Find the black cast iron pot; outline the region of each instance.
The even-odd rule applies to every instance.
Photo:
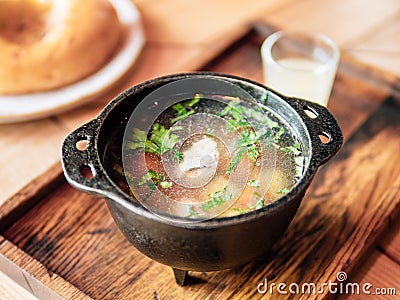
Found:
[[[151,80],[133,87],[118,96],[106,106],[99,116],[76,130],[67,136],[62,146],[62,165],[67,180],[73,187],[84,192],[106,198],[107,205],[116,223],[128,241],[144,254],[157,261],[173,268],[177,283],[183,284],[187,271],[213,271],[237,267],[266,254],[292,221],[306,190],[319,166],[331,158],[341,146],[343,138],[337,122],[325,107],[299,99],[286,97],[258,83],[234,76],[211,73],[188,73],[167,76]],[[288,124],[293,132],[301,142],[307,161],[303,177],[290,192],[278,200],[254,212],[232,217],[216,218],[194,223],[175,222],[171,219],[161,218],[147,210],[119,188],[110,175],[110,168],[104,158],[105,148],[118,129],[124,129],[131,114],[140,101],[153,91],[166,84],[186,78],[203,78],[224,80],[243,89],[256,99],[264,99],[267,93],[269,97],[268,106]],[[76,149],[78,141],[87,141],[87,147],[83,150]],[[89,167],[94,177],[88,178],[82,171]],[[319,136],[326,136],[330,141],[322,142]]]

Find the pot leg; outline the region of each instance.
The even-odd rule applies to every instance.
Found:
[[[182,285],[182,287],[185,283],[185,281],[188,271],[184,270],[183,270],[172,268],[174,273],[175,280],[178,285]]]

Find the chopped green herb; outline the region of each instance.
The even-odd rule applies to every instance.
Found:
[[[153,179],[157,179],[159,178],[159,174],[153,170],[150,169],[146,174],[142,176],[140,180],[137,184],[138,187],[142,186],[150,180]]]
[[[260,140],[256,133],[247,129],[244,129],[241,134],[238,142],[238,146],[241,147],[246,147],[247,149],[248,158],[255,163],[258,158],[260,155],[259,148],[258,150],[257,144],[258,144]]]
[[[181,120],[195,113],[195,111],[192,107],[200,101],[202,96],[200,94],[196,94],[194,98],[191,100],[173,105],[172,108],[176,111],[177,115],[177,117],[173,118],[169,121],[173,124],[180,120]]]
[[[167,129],[164,126],[156,123],[157,124],[153,124],[152,131],[150,138],[150,141],[154,142],[159,148],[160,150],[159,156],[160,155],[166,151],[171,150],[174,146],[179,140],[178,136],[169,132],[172,131]],[[178,127],[173,129],[178,130]]]
[[[156,186],[153,181],[151,181],[151,180],[147,182],[147,185],[149,189],[149,191],[145,196],[143,199],[143,201],[147,201],[147,200],[152,194],[156,189]]]
[[[278,122],[276,122],[270,119],[269,117],[265,116],[264,117],[264,121],[263,123],[269,127],[272,128],[279,128],[279,126]]]
[[[126,147],[132,150],[137,150],[135,149],[143,150],[149,153],[155,154],[160,156],[166,151],[171,150],[174,146],[179,140],[178,136],[171,133],[171,130],[167,129],[161,124],[155,123],[152,128],[149,140],[145,132],[137,128],[133,128],[133,133],[132,140],[126,143]],[[177,126],[172,130],[181,130],[181,127]]]
[[[200,101],[203,96],[202,94],[196,94],[192,100],[186,101],[184,105],[187,107],[192,107]]]
[[[262,139],[266,139],[271,136],[271,132],[270,128],[279,128],[279,130],[274,137],[274,141],[278,142],[280,136],[284,133],[284,129],[280,127],[278,123],[267,117],[265,112],[259,106],[259,110],[249,108],[238,104],[241,101],[237,98],[225,107],[223,111],[219,113],[219,116],[225,116],[230,115],[232,118],[227,121],[230,125],[232,129],[240,133],[240,138],[238,141],[238,147],[243,147],[246,149],[248,158],[253,162],[254,166],[257,160],[260,156],[260,143]],[[239,155],[233,157],[228,169],[227,174],[230,174],[236,167],[239,162],[243,157],[243,153],[238,152]],[[256,120],[252,123],[248,122],[245,117],[246,117]],[[257,130],[253,127],[256,126]]]
[[[289,191],[289,189],[285,188],[281,188],[283,189],[280,189],[276,192],[282,194],[287,194]]]
[[[172,186],[172,182],[168,181],[162,181],[161,183],[160,181],[160,186],[165,189],[167,189],[171,187]]]
[[[195,113],[194,109],[187,110],[187,109],[182,106],[182,105],[178,103],[178,104],[173,105],[172,108],[177,112],[178,116],[170,120],[171,124],[173,124],[180,120],[181,120]]]
[[[229,210],[238,214],[242,214],[250,212],[251,210],[250,208],[244,209],[239,208],[235,207],[230,208]]]
[[[260,99],[263,104],[266,105],[268,104],[269,94],[269,92],[265,93],[264,93],[261,98],[262,99]]]
[[[258,192],[253,192],[254,197],[255,196],[259,199],[263,198],[262,197]]]
[[[280,148],[282,151],[287,152],[293,153],[296,157],[297,156],[301,154],[300,144],[297,142],[295,145],[282,148]]]
[[[172,150],[176,157],[179,163],[180,162],[183,160],[183,153],[174,149],[172,149]]]
[[[227,191],[227,187],[226,187],[220,191],[210,194],[211,200],[200,206],[200,208],[204,211],[221,205],[225,202],[233,197],[233,196],[230,192],[228,195]]]
[[[267,128],[269,127],[265,128],[265,126],[263,130],[260,130],[260,137],[265,139],[271,136],[271,131]]]
[[[260,110],[248,109],[247,108],[248,117],[255,120],[258,125],[265,126],[266,126],[269,128],[278,128],[280,127],[278,123],[274,121],[267,116],[266,117],[266,112],[262,110],[261,111],[261,107]]]
[[[200,217],[200,214],[195,211],[193,206],[192,205],[189,209],[189,213],[188,217],[191,217],[196,218]]]
[[[139,149],[143,149],[145,145],[147,138],[147,136],[145,132],[137,128],[134,128],[133,131],[132,140],[127,142],[126,145],[129,149],[134,150]]]
[[[285,130],[282,126],[274,136],[274,142],[277,143],[278,143],[281,136],[285,131]]]
[[[259,193],[255,192],[253,194],[258,200],[256,204],[252,206],[251,207],[249,202],[249,209],[253,210],[254,209],[258,209],[263,207],[264,205],[265,207],[265,201],[264,199]]]
[[[148,172],[144,175],[143,175],[139,182],[137,184],[138,187],[140,187],[147,183],[148,181],[152,179],[152,178],[149,172]]]
[[[252,194],[257,197],[255,198],[258,199],[257,203],[255,205],[251,206],[249,202],[249,209],[250,211],[256,209],[260,209],[258,208],[264,207],[265,203],[265,200],[264,199],[259,193],[255,192]]]
[[[259,209],[265,206],[265,202],[264,198],[260,198],[262,199],[259,199],[255,206],[255,209]]]
[[[248,185],[254,187],[258,188],[260,185],[260,184],[259,180],[249,180],[247,183]]]
[[[243,120],[243,115],[236,109],[232,109],[231,112],[232,117],[236,120],[239,121]]]
[[[242,148],[234,154],[228,166],[227,172],[227,175],[229,175],[234,171],[235,171],[244,154],[246,151],[246,149],[244,148]]]
[[[225,116],[229,114],[232,110],[236,109],[237,104],[240,103],[240,99],[238,98],[236,98],[230,102],[229,105],[226,106],[223,111],[218,114],[220,116]]]
[[[153,187],[150,185],[160,185],[161,187],[166,189],[171,187],[172,186],[172,182],[166,181],[165,175],[161,174],[159,174],[150,168],[147,173],[143,175],[139,182],[137,184],[138,187],[142,186],[147,183],[148,187],[151,188]]]

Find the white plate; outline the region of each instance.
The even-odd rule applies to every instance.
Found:
[[[126,35],[123,44],[118,52],[107,65],[92,75],[76,83],[54,90],[44,92],[27,94],[20,95],[0,96],[0,123],[11,123],[25,121],[35,119],[52,115],[83,104],[91,100],[95,99],[95,95],[103,92],[124,75],[130,68],[138,56],[144,44],[145,39],[139,13],[135,6],[128,0],[109,0],[112,4],[117,12],[121,24],[126,30]]]

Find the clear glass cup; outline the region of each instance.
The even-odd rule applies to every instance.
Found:
[[[302,98],[327,106],[331,92],[340,56],[339,50],[334,42],[324,35],[285,31],[280,31],[274,33],[265,39],[262,45],[261,49],[264,77],[264,83],[268,86],[280,92],[285,95]]]

